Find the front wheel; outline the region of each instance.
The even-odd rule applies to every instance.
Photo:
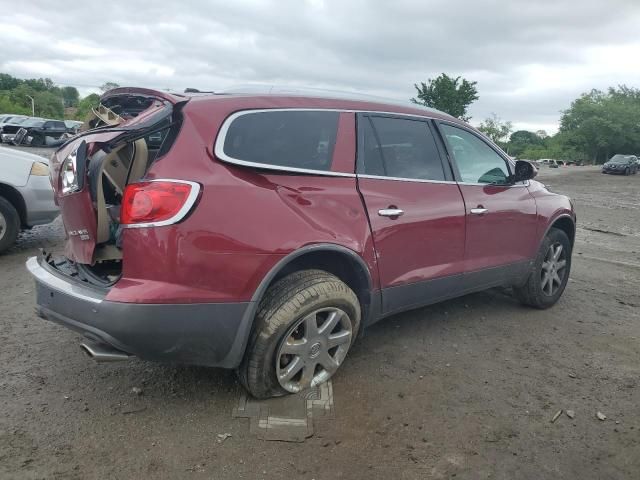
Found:
[[[561,296],[567,284],[570,272],[572,247],[566,232],[552,227],[545,237],[533,264],[527,282],[522,286],[513,288],[515,297],[523,304],[536,308],[543,309],[548,308],[555,304]]]
[[[354,292],[343,282],[335,276],[321,270],[307,270],[294,273],[278,281],[267,292],[258,309],[254,329],[243,361],[237,373],[241,383],[255,398],[265,398],[299,392],[327,381],[337,370],[344,360],[359,329],[361,313],[359,302]]]
[[[9,248],[16,241],[20,228],[20,218],[18,213],[11,203],[4,198],[0,196],[0,253]]]
[[[629,176],[631,172],[629,168],[626,168],[624,174],[625,176]]]

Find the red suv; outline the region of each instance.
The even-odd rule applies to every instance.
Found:
[[[81,332],[88,340],[81,346],[97,360],[118,360],[136,356],[144,359],[237,369],[241,383],[257,398],[299,391],[327,380],[338,370],[360,330],[389,315],[496,286],[510,286],[523,304],[546,309],[559,299],[568,281],[576,219],[570,200],[531,180],[537,171],[529,162],[513,161],[475,129],[452,117],[434,110],[369,101],[297,95],[253,94],[219,94],[184,96],[143,89],[118,88],[105,94],[89,128],[58,149],[51,163],[51,177],[67,234],[64,257],[44,253],[26,262],[36,281],[39,316]]]

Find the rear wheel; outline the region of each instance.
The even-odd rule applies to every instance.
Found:
[[[515,297],[526,305],[542,309],[549,308],[557,302],[566,287],[570,271],[571,261],[571,244],[565,232],[556,228],[552,228],[545,237],[533,265],[528,279],[524,286],[513,288]]]
[[[18,235],[20,228],[20,219],[18,213],[11,203],[4,198],[0,196],[0,253],[10,247],[15,241]]]
[[[627,167],[625,170],[624,175],[626,176],[630,175],[631,172],[629,168]]]
[[[238,373],[240,381],[251,394],[258,398],[265,398],[298,392],[325,382],[335,373],[344,360],[359,328],[361,312],[357,297],[347,285],[335,276],[321,270],[307,270],[292,274],[280,280],[268,290],[258,309],[254,330]]]

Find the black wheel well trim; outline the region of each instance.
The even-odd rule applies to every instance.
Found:
[[[275,266],[265,275],[251,298],[251,302],[259,303],[270,284],[285,267],[298,258],[310,253],[315,253],[324,251],[346,255],[359,264],[366,276],[368,290],[371,291],[372,285],[371,272],[362,257],[355,251],[341,245],[328,243],[314,244],[304,246],[288,254],[277,262]]]
[[[22,227],[26,226],[27,216],[26,204],[20,192],[14,187],[8,184],[4,183],[0,183],[0,196],[6,200],[15,208],[19,215],[20,221]]]
[[[575,220],[569,213],[564,213],[552,218],[554,219],[550,222],[546,229],[543,236],[541,237],[541,243],[552,228],[558,228],[556,225],[560,220],[567,219],[571,222],[573,229],[573,234],[569,238],[572,248],[575,242],[576,228],[576,224]]]
[[[251,298],[242,318],[240,329],[230,352],[235,352],[236,368],[239,364],[245,353],[259,304],[266,291],[273,281],[285,268],[295,260],[307,254],[325,251],[345,255],[359,264],[366,276],[368,292],[371,292],[370,305],[361,305],[361,307],[370,307],[368,311],[369,316],[377,316],[379,307],[378,300],[373,294],[371,272],[363,258],[355,251],[341,245],[328,243],[306,245],[293,251],[279,260],[262,279]],[[360,330],[362,332],[367,323],[363,313]]]

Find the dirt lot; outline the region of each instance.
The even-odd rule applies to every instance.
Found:
[[[579,224],[572,276],[564,297],[553,309],[542,312],[520,307],[506,292],[494,290],[393,317],[372,327],[354,349],[333,383],[336,419],[318,424],[314,436],[302,443],[266,442],[250,434],[247,420],[230,417],[241,392],[231,371],[165,366],[136,360],[119,364],[96,364],[80,353],[78,335],[35,317],[33,285],[23,263],[42,246],[60,246],[63,234],[59,222],[24,233],[16,247],[0,258],[1,325],[0,340],[0,478],[61,478],[94,479],[163,478],[224,479],[284,478],[509,479],[640,479],[640,176],[606,176],[589,167],[568,167],[557,170],[544,169],[539,177],[556,191],[570,194],[576,202]],[[553,424],[550,419],[560,410],[575,410],[575,419],[562,414]],[[233,435],[223,442],[216,441],[221,433]],[[606,421],[597,420],[596,412],[606,414]],[[132,387],[142,388],[141,396],[131,392]]]

